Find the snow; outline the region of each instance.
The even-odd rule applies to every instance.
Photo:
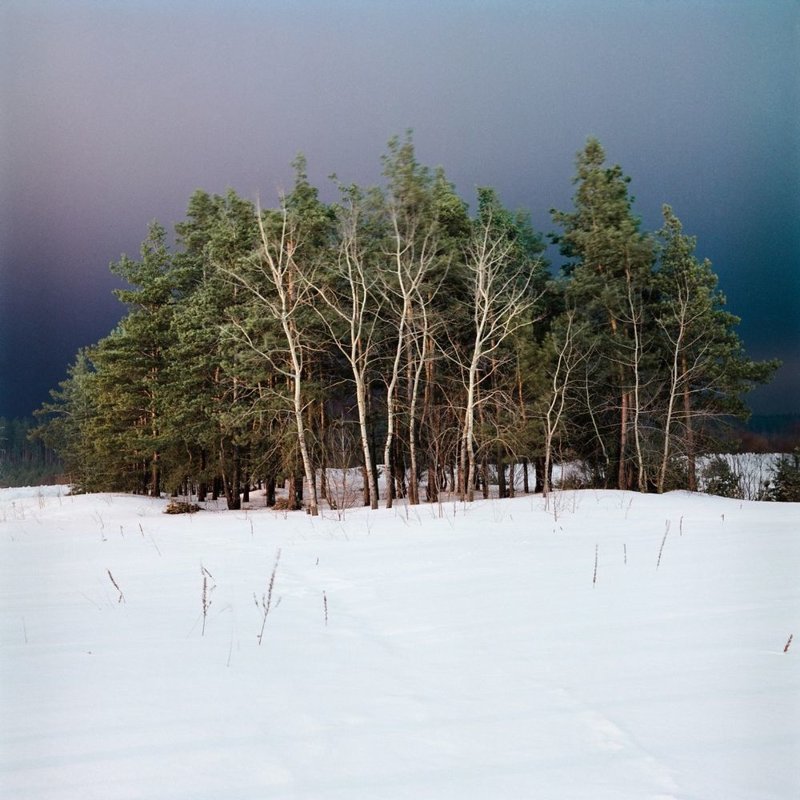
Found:
[[[800,504],[757,503],[681,493],[653,496],[605,491],[557,492],[546,505],[541,496],[379,510],[325,511],[320,518],[253,507],[241,512],[206,510],[193,515],[165,516],[166,501],[114,494],[67,496],[63,487],[0,490],[0,797],[35,800],[166,798],[178,800],[473,798],[744,800],[800,797],[800,640],[783,652],[790,633],[800,638]],[[263,604],[279,550],[271,604],[260,646]],[[203,629],[203,576],[210,602]]]

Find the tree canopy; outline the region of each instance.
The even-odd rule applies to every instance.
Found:
[[[127,310],[117,328],[78,355],[66,379],[39,412],[38,438],[59,453],[71,481],[82,488],[223,495],[233,509],[256,483],[266,487],[268,502],[274,502],[276,486],[287,486],[289,508],[337,503],[329,469],[360,468],[366,505],[406,497],[410,503],[436,501],[445,490],[467,501],[496,482],[501,496],[528,489],[528,465],[535,465],[536,487],[547,492],[553,458],[576,460],[593,484],[644,491],[696,487],[695,462],[710,446],[720,418],[748,413],[742,397],[750,387],[768,380],[777,364],[747,358],[709,261],[695,257],[696,244],[667,205],[661,231],[645,232],[633,210],[628,179],[618,165],[607,166],[602,145],[591,138],[577,158],[573,209],[552,212],[559,232],[552,236],[566,262],[555,276],[545,258],[545,238],[533,228],[528,213],[506,209],[492,187],[480,187],[473,216],[443,172],[420,164],[410,136],[392,139],[383,160],[383,186],[339,185],[339,200],[325,204],[308,178],[304,157],[295,160],[295,184],[274,208],[262,208],[230,191],[221,196],[195,192],[171,248],[165,228],[153,223],[137,260],[124,256],[111,268],[130,285],[116,294]]]

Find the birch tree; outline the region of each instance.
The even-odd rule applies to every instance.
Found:
[[[472,324],[468,349],[463,366],[465,374],[464,385],[465,394],[460,453],[461,497],[470,502],[474,500],[475,467],[475,422],[480,387],[498,366],[498,361],[486,365],[491,356],[495,355],[508,337],[524,325],[530,324],[529,312],[538,298],[529,292],[536,273],[533,265],[511,259],[515,244],[511,231],[503,218],[502,209],[494,192],[483,188],[479,192],[479,212],[475,222],[473,235],[466,252],[466,266],[471,278]]]
[[[388,183],[385,205],[387,233],[383,264],[379,272],[386,301],[384,318],[390,323],[392,340],[386,385],[386,437],[384,446],[385,500],[387,509],[392,506],[397,475],[394,468],[393,449],[398,443],[398,426],[400,414],[400,383],[404,373],[406,377],[406,410],[409,422],[408,446],[412,465],[410,480],[412,502],[418,502],[418,484],[416,444],[416,414],[424,362],[429,351],[425,344],[430,328],[429,311],[442,280],[441,270],[443,266],[441,229],[434,192],[437,181],[443,181],[443,174],[432,175],[429,170],[417,162],[410,136],[403,142],[393,138],[389,144],[389,153],[384,159],[384,170]]]
[[[549,495],[551,489],[550,478],[554,440],[562,425],[570,394],[576,383],[576,373],[583,362],[591,357],[591,348],[580,348],[581,338],[577,330],[576,312],[568,309],[554,327],[549,338],[549,345],[551,349],[551,365],[548,370],[548,389],[544,399],[545,403],[544,416],[544,462],[541,480],[542,492],[545,498]]]
[[[369,438],[367,414],[367,395],[369,374],[374,369],[377,348],[376,335],[382,304],[381,296],[376,290],[376,276],[369,261],[369,244],[362,229],[365,212],[365,199],[363,193],[354,185],[343,190],[343,200],[336,210],[336,222],[339,239],[338,251],[329,267],[329,281],[308,285],[322,305],[317,308],[320,319],[331,340],[346,360],[351,373],[355,394],[364,471],[368,484],[369,502],[372,509],[378,509],[379,498]]]
[[[270,364],[288,383],[297,442],[308,492],[307,508],[312,517],[319,514],[315,470],[309,444],[309,430],[305,417],[309,402],[304,391],[308,356],[313,348],[308,331],[304,331],[303,318],[307,318],[316,282],[317,258],[315,237],[323,237],[328,221],[327,213],[317,199],[317,191],[308,184],[305,172],[305,160],[300,157],[295,163],[296,181],[293,193],[282,198],[278,211],[256,212],[260,247],[251,258],[243,260],[237,270],[227,270],[230,277],[248,293],[257,311],[266,311],[268,316],[276,322],[282,336],[283,348],[275,348],[258,333],[258,327],[240,317],[232,318],[230,327],[239,342]]]

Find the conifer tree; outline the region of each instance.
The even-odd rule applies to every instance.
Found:
[[[51,399],[34,413],[40,421],[34,433],[47,446],[57,452],[63,465],[65,476],[75,491],[97,491],[112,486],[100,478],[101,471],[96,451],[96,443],[90,435],[91,422],[95,412],[92,383],[94,379],[94,369],[86,350],[82,349],[77,354],[73,363],[68,367],[66,380],[60,382],[58,388],[50,391]]]
[[[96,370],[94,399],[97,413],[94,420],[100,429],[95,433],[116,452],[127,455],[126,483],[135,485],[157,497],[162,489],[162,452],[166,445],[162,424],[165,400],[167,353],[172,341],[170,325],[178,293],[172,258],[167,246],[165,228],[154,222],[141,248],[141,258],[137,262],[124,255],[111,269],[133,288],[116,290],[115,294],[130,310],[112,333],[92,348],[90,356]]]
[[[597,357],[587,378],[593,382],[583,417],[590,418],[604,455],[606,483],[627,490],[635,482],[640,490],[644,489],[644,458],[641,447],[639,416],[643,411],[646,382],[643,365],[645,358],[645,323],[649,313],[645,306],[651,302],[653,247],[650,237],[640,232],[640,221],[632,214],[632,199],[628,192],[629,180],[618,165],[606,167],[604,150],[596,139],[589,139],[577,159],[575,210],[571,212],[553,211],[553,218],[564,231],[555,238],[563,255],[570,259],[564,270],[570,278],[566,291],[567,305],[576,310],[589,325],[594,340],[591,344]]]
[[[778,365],[777,361],[755,362],[746,356],[741,340],[735,330],[740,319],[725,310],[725,297],[717,287],[718,280],[708,259],[699,262],[695,255],[696,239],[683,233],[681,222],[668,205],[663,205],[664,225],[659,233],[660,257],[656,280],[660,298],[658,319],[661,335],[664,387],[661,400],[663,443],[657,481],[657,491],[664,491],[673,455],[677,452],[685,459],[687,474],[687,489],[697,490],[696,459],[702,440],[709,432],[709,423],[726,416],[745,417],[749,414],[741,395],[757,384],[767,382]]]
[[[177,267],[187,279],[195,284],[181,303],[171,324],[175,339],[170,353],[169,374],[169,416],[167,424],[181,445],[182,463],[175,464],[175,479],[190,475],[198,481],[198,494],[204,498],[209,481],[220,477],[228,508],[239,509],[241,493],[246,487],[249,471],[247,457],[251,437],[250,410],[252,390],[238,373],[240,347],[232,337],[224,335],[226,322],[243,302],[238,289],[227,273],[252,253],[256,243],[257,229],[253,204],[230,191],[223,197],[197,192],[190,203],[187,221],[176,227],[185,250],[175,258]]]

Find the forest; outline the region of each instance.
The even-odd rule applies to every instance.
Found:
[[[572,209],[551,211],[558,233],[549,236],[565,261],[556,274],[545,257],[548,240],[533,228],[529,214],[505,208],[493,188],[479,188],[474,212],[457,194],[444,172],[418,163],[411,135],[391,139],[382,160],[383,185],[369,188],[337,182],[338,201],[325,204],[309,181],[303,156],[294,161],[294,186],[270,209],[236,195],[195,192],[173,234],[153,222],[137,259],[124,256],[111,268],[128,286],[116,292],[127,313],[107,337],[80,352],[50,401],[38,411],[37,439],[60,455],[68,480],[79,489],[224,496],[230,509],[238,508],[254,485],[266,489],[268,505],[275,502],[276,487],[287,487],[289,506],[317,514],[321,501],[334,502],[329,483],[331,470],[361,469],[364,505],[436,502],[444,491],[467,502],[494,487],[501,498],[523,489],[549,493],[554,460],[580,463],[583,485],[658,493],[678,488],[697,490],[697,459],[717,448],[721,420],[747,416],[744,394],[770,378],[778,364],[748,359],[710,262],[697,256],[696,243],[667,204],[659,231],[645,231],[635,213],[628,179],[619,165],[608,165],[601,143],[591,138],[577,156]]]

